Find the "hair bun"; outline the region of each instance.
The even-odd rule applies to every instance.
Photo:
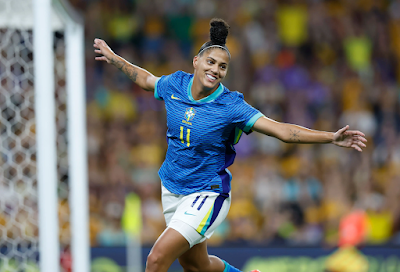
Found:
[[[229,26],[223,19],[217,18],[215,18],[210,21],[211,28],[210,29],[210,40],[213,44],[220,45],[225,45],[227,36],[228,36],[229,32]]]

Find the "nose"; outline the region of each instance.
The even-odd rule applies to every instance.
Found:
[[[218,75],[218,65],[216,64],[211,67],[211,72],[216,75],[217,73]]]

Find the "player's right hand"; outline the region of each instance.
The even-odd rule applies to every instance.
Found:
[[[93,45],[95,49],[94,52],[98,54],[100,54],[103,56],[99,56],[95,57],[95,60],[101,61],[105,61],[108,63],[110,63],[115,54],[107,44],[104,40],[96,38],[95,40],[94,38],[94,43]]]

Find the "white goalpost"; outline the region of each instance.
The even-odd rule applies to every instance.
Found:
[[[34,87],[35,103],[36,135],[37,159],[38,201],[39,223],[39,241],[40,271],[59,271],[59,266],[58,264],[59,256],[57,210],[58,206],[57,195],[57,163],[56,158],[57,154],[56,145],[55,104],[54,97],[54,76],[53,72],[54,62],[54,54],[52,48],[53,43],[51,19],[51,9],[50,0],[37,0],[33,6],[34,21],[33,34]]]
[[[0,175],[0,271],[32,271],[53,272],[60,271],[60,249],[71,246],[73,272],[90,271],[89,255],[88,198],[86,135],[84,48],[84,33],[83,20],[68,3],[62,0],[0,0]]]

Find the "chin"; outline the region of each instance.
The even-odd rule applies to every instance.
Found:
[[[204,85],[204,86],[208,88],[213,89],[218,86],[219,82],[220,81],[213,83],[212,83],[208,81],[206,81]]]

